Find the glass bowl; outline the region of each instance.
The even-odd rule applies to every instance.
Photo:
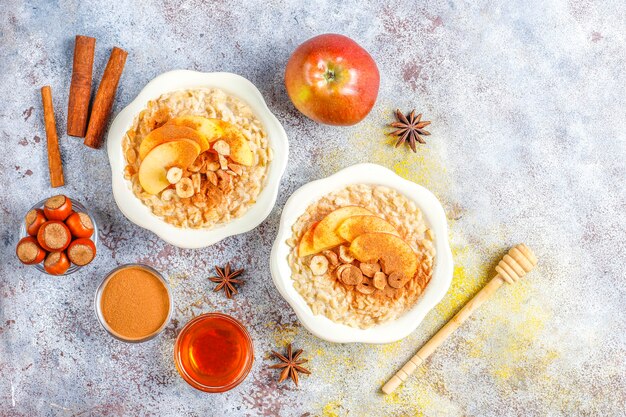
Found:
[[[214,312],[202,314],[190,320],[182,329],[177,337],[174,348],[174,359],[175,365],[180,375],[190,386],[204,392],[213,393],[222,393],[232,389],[237,386],[246,379],[252,367],[254,360],[254,350],[251,337],[246,328],[236,319],[226,314]],[[196,359],[191,354],[192,350],[190,339],[193,339],[194,335],[198,336],[198,332],[206,332],[216,333],[216,329],[207,329],[211,322],[217,320],[223,320],[227,322],[240,332],[240,342],[245,352],[245,361],[237,374],[235,374],[232,380],[224,381],[223,385],[207,385],[194,376],[193,370],[186,368],[185,362],[196,363]],[[184,355],[192,356],[189,358],[183,358]],[[196,354],[202,356],[201,352]]]
[[[73,211],[81,212],[87,214],[91,219],[93,226],[93,234],[90,238],[93,242],[96,248],[96,258],[98,255],[98,226],[95,218],[91,212],[77,200],[68,197],[71,202]],[[69,268],[65,273],[57,275],[50,274],[44,269],[43,262],[31,265],[28,266],[33,266],[38,270],[48,275],[57,276],[64,276],[69,275],[77,271],[83,267],[89,266],[92,263],[82,266],[76,265],[72,263]],[[19,239],[29,236],[26,230],[26,225],[24,220],[25,214],[22,218],[19,234]],[[33,205],[27,212],[34,209],[43,209],[44,205],[48,198],[46,198]]]
[[[94,299],[94,307],[96,315],[101,326],[114,338],[121,341],[129,343],[141,343],[152,339],[159,335],[163,331],[170,321],[173,313],[173,298],[170,286],[166,279],[157,271],[153,268],[147,265],[135,263],[130,263],[128,264],[120,265],[109,272],[100,283],[96,291]],[[103,291],[108,281],[116,272],[128,267],[136,267],[144,269],[156,276],[163,284],[167,291],[169,302],[169,309],[167,317],[161,326],[154,332],[140,339],[131,339],[125,338],[113,330],[108,324],[104,318],[101,307],[101,299]]]

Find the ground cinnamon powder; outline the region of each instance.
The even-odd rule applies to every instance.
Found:
[[[124,339],[140,339],[150,335],[158,330],[167,318],[170,306],[167,289],[160,279],[148,270],[137,266],[129,266],[114,273],[107,281],[101,295],[101,310],[104,320],[114,332]]]

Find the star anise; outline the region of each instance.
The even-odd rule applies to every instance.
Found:
[[[226,263],[228,264],[223,268],[219,268],[218,266],[215,266],[215,270],[218,276],[208,278],[213,282],[219,284],[214,288],[214,292],[217,292],[223,289],[226,295],[229,299],[238,292],[233,284],[240,284],[243,282],[238,279],[233,279],[235,278],[243,273],[245,269],[240,269],[235,271],[231,271],[230,263]]]
[[[285,356],[272,350],[272,355],[282,362],[268,367],[274,369],[283,369],[278,382],[281,382],[285,380],[289,377],[293,380],[296,386],[298,386],[298,372],[305,374],[310,375],[310,371],[300,365],[309,361],[305,359],[297,360],[304,350],[300,349],[292,353],[292,346],[290,343],[287,348],[287,355]]]
[[[416,147],[416,141],[423,144],[427,143],[420,135],[428,136],[431,133],[423,129],[431,123],[430,121],[421,121],[422,113],[415,116],[415,110],[413,110],[406,116],[398,109],[395,114],[397,122],[391,123],[390,126],[398,129],[389,134],[396,136],[400,136],[394,147],[398,147],[404,143],[408,143],[413,152],[417,152]]]

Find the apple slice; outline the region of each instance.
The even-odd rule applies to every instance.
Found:
[[[204,152],[210,148],[210,145],[204,136],[199,134],[196,130],[188,127],[166,124],[150,132],[142,141],[139,148],[139,155],[142,160],[156,147],[167,142],[183,139],[188,139],[197,143],[200,148],[200,152]]]
[[[165,124],[187,127],[193,129],[201,135],[205,137],[206,141],[210,144],[220,139],[223,133],[223,129],[217,121],[221,121],[218,119],[211,119],[203,116],[191,115],[186,115],[184,116],[179,116],[171,119]]]
[[[231,123],[220,119],[208,118],[201,116],[187,115],[189,116],[179,116],[168,121],[165,125],[174,125],[193,129],[202,136],[211,144],[219,140],[224,140],[230,146],[230,158],[236,163],[247,166],[252,166],[254,162],[254,155],[250,147],[249,142],[237,127]]]
[[[313,243],[313,237],[314,231],[319,222],[314,222],[311,226],[303,235],[300,241],[298,248],[298,256],[301,257],[307,256],[316,253]]]
[[[167,171],[170,167],[177,166],[184,170],[197,158],[200,152],[200,146],[194,141],[187,139],[167,142],[157,146],[143,159],[139,168],[139,180],[141,185],[145,191],[151,194],[157,194],[170,185],[166,177]]]
[[[335,210],[322,219],[315,229],[313,241],[315,252],[320,252],[337,246],[345,242],[345,241],[336,231],[339,225],[349,217],[361,215],[372,215],[371,212],[361,207],[355,206],[346,206]]]
[[[254,163],[254,155],[250,147],[249,142],[246,138],[236,126],[228,122],[217,119],[213,119],[218,126],[222,129],[222,135],[218,138],[227,142],[230,147],[230,158],[236,163],[247,166],[252,166]]]
[[[357,236],[367,233],[372,233],[376,232],[387,233],[398,235],[398,233],[394,226],[385,220],[377,216],[369,215],[360,215],[358,216],[353,216],[348,218],[342,222],[337,230],[337,234],[348,242],[352,242]]]
[[[355,238],[350,245],[350,252],[358,261],[369,263],[380,262],[383,272],[388,275],[395,272],[403,275],[403,279],[407,281],[413,277],[417,271],[418,263],[417,256],[409,245],[401,238],[395,235],[387,233],[366,233]]]

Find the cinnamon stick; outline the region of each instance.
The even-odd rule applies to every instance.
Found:
[[[50,86],[43,86],[41,90],[44,118],[47,141],[48,160],[51,186],[55,187],[64,186],[64,181],[63,170],[59,147],[58,143],[58,139],[55,121],[51,90]]]
[[[127,55],[127,52],[119,48],[115,47],[112,51],[94,100],[86,134],[84,144],[93,148],[99,148],[102,144],[104,133],[110,114],[115,96],[119,80],[123,71]]]
[[[67,124],[67,134],[71,136],[80,137],[84,137],[86,132],[91,94],[92,74],[96,39],[91,37],[80,35],[76,35],[75,42],[72,76],[69,94]]]

